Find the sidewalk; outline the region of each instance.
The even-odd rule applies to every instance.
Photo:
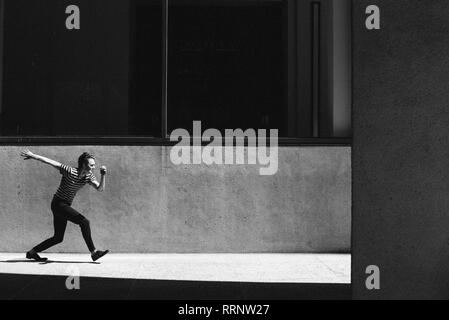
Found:
[[[49,259],[46,263],[33,262],[24,258],[24,253],[0,253],[0,297],[9,299],[20,298],[35,298],[44,299],[56,296],[60,298],[106,298],[119,299],[128,298],[207,299],[254,298],[261,297],[274,298],[274,297],[295,299],[298,295],[307,298],[309,294],[321,295],[319,288],[325,289],[328,294],[339,287],[348,290],[350,281],[350,266],[351,258],[349,254],[114,254],[110,253],[96,262],[91,261],[89,254],[41,254]],[[67,276],[79,275],[82,290],[66,290],[65,283]]]
[[[350,255],[334,254],[116,254],[110,253],[96,262],[92,262],[89,254],[61,254],[49,253],[40,255],[50,259],[45,263],[32,262],[24,258],[24,253],[0,253],[0,273],[6,273],[38,275],[71,275],[73,267],[79,270],[80,276],[132,279],[187,280],[204,281],[262,282],[301,283],[350,283]]]

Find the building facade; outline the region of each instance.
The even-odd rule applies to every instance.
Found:
[[[351,68],[350,1],[270,0],[107,0],[47,1],[1,0],[1,51],[0,160],[2,164],[0,202],[0,251],[23,251],[52,230],[50,200],[60,180],[58,173],[38,163],[23,162],[18,154],[24,148],[74,166],[79,154],[87,150],[96,155],[98,164],[108,166],[107,191],[99,194],[85,187],[73,205],[91,219],[97,244],[107,244],[116,252],[349,252],[351,216]],[[191,133],[193,121],[201,121],[203,130],[214,127],[223,134],[225,129],[278,129],[278,172],[269,176],[259,176],[257,166],[247,164],[229,165],[176,165],[169,159],[173,142],[168,138],[173,130],[181,128]],[[73,242],[63,243],[52,250],[85,251],[83,240],[73,236]],[[67,28],[78,18],[79,28]],[[80,231],[70,227],[66,237]],[[76,5],[80,14],[70,10],[69,5]]]

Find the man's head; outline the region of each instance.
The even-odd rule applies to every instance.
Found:
[[[88,173],[92,173],[92,172],[95,168],[95,160],[94,156],[86,152],[85,152],[79,156],[78,161],[78,169],[81,173],[83,170],[86,174]]]

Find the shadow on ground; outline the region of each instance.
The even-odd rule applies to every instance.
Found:
[[[310,299],[351,299],[351,289],[350,284],[315,284],[283,283],[256,283],[234,282],[190,281],[162,280],[130,279],[101,278],[97,277],[80,277],[80,290],[70,290],[66,289],[67,276],[9,274],[0,274],[0,299],[116,299],[188,300],[243,300],[247,299],[262,300],[274,300],[278,299],[287,300]]]

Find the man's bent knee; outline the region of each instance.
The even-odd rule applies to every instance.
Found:
[[[57,244],[63,242],[63,236],[55,236],[57,235],[53,236],[54,242]]]
[[[88,226],[86,227],[90,226],[90,222],[87,218],[83,218],[80,222],[79,225],[82,226]]]

